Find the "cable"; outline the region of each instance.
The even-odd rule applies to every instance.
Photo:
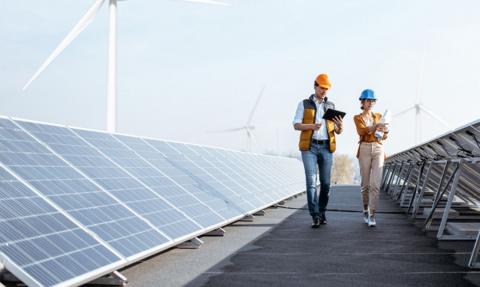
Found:
[[[325,211],[336,212],[355,213],[363,213],[363,211],[355,210],[344,209],[340,209],[330,208],[332,209],[328,209]],[[393,211],[389,212],[385,211],[377,211],[374,213],[381,214],[405,214],[405,212],[399,211],[397,212]],[[308,210],[308,208],[300,208],[285,206],[277,206],[277,208],[289,209],[294,210]]]

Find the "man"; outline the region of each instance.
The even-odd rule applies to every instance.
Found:
[[[327,92],[330,88],[331,84],[326,74],[319,74],[314,82],[314,87],[315,93],[308,98],[300,102],[297,108],[293,123],[295,130],[301,130],[299,146],[302,156],[306,178],[306,188],[308,207],[313,220],[312,228],[317,228],[322,224],[326,224],[327,220],[325,214],[326,208],[328,203],[333,156],[336,146],[335,134],[340,134],[343,130],[343,120],[339,117],[334,118],[333,121],[321,119],[328,108],[334,109],[335,105],[326,97]],[[317,166],[320,180],[320,192],[318,198],[316,190]]]

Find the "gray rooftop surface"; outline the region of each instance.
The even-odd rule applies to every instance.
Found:
[[[129,286],[293,286],[480,286],[480,272],[465,267],[473,245],[473,241],[437,241],[432,235],[422,232],[386,195],[382,194],[376,228],[369,228],[363,222],[361,212],[361,206],[358,186],[333,186],[327,213],[328,224],[316,229],[310,229],[311,219],[304,207],[306,199],[304,195],[286,202],[285,208],[267,209],[266,215],[255,217],[254,222],[238,222],[224,228],[226,232],[225,237],[202,237],[205,243],[198,250],[172,249],[121,271],[129,280]]]

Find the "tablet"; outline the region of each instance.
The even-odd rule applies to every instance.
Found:
[[[343,119],[346,114],[345,112],[340,111],[333,109],[327,109],[323,116],[323,119],[329,120],[333,120],[334,117],[338,116],[342,118]]]

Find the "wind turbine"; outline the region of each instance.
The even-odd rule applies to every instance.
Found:
[[[112,133],[116,131],[116,49],[116,40],[117,6],[117,0],[109,0],[109,9],[108,56],[107,98],[107,131]],[[60,43],[30,79],[23,88],[25,91],[29,86],[48,66],[92,21],[106,0],[95,0],[93,5]],[[228,6],[229,4],[218,1],[210,0],[185,0],[183,1],[198,3]]]
[[[415,130],[414,128],[415,136],[415,144],[419,144],[421,140],[421,113],[423,112],[425,113],[440,123],[444,126],[449,129],[451,128],[449,124],[442,119],[432,111],[425,107],[421,102],[420,84],[423,82],[423,77],[425,64],[426,50],[426,42],[424,45],[421,61],[420,67],[419,74],[416,85],[416,102],[411,106],[399,112],[394,114],[393,117],[397,117],[402,115],[412,110],[416,111],[415,112]]]
[[[252,124],[253,117],[260,101],[264,93],[265,87],[266,86],[263,86],[257,98],[252,110],[251,110],[245,125],[239,127],[221,130],[215,131],[212,132],[219,133],[234,132],[241,131],[245,131],[245,132],[247,136],[247,151],[251,152],[252,150],[252,141],[254,141],[254,137],[253,130],[255,130],[255,126],[253,125]]]

